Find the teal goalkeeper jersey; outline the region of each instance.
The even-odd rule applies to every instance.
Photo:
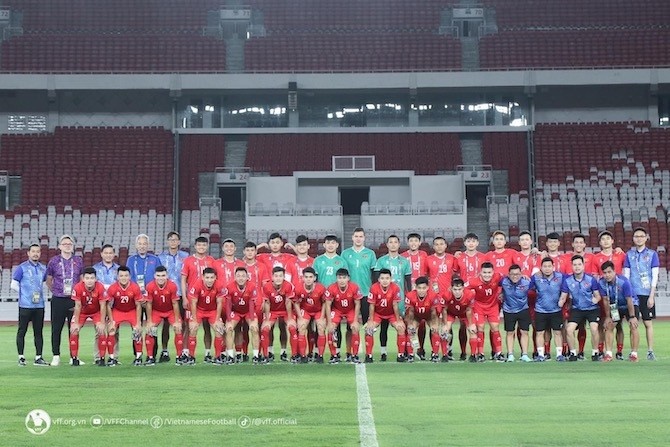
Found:
[[[375,266],[377,261],[375,252],[369,248],[363,247],[360,251],[356,251],[352,246],[342,252],[342,256],[349,266],[351,281],[358,285],[360,290],[364,297],[368,296],[371,285],[371,273]]]
[[[320,283],[327,287],[336,282],[336,273],[338,269],[343,268],[349,269],[348,265],[344,258],[338,255],[336,255],[332,258],[327,257],[324,253],[315,258],[313,265],[313,267],[317,274],[317,278]]]
[[[390,269],[392,276],[392,280],[399,286],[401,293],[401,305],[404,310],[405,280],[405,275],[411,275],[411,265],[407,258],[400,255],[392,258],[387,254],[379,258],[375,266],[374,271],[378,272],[382,269]]]

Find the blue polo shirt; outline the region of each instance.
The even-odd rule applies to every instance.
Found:
[[[651,292],[652,273],[652,269],[660,266],[659,258],[657,252],[646,247],[641,252],[634,248],[630,249],[626,254],[624,262],[624,268],[628,268],[630,271],[629,279],[632,286],[632,290],[635,295],[649,296]]]
[[[172,255],[168,250],[158,255],[161,265],[166,267],[169,279],[173,281],[177,286],[178,295],[182,297],[181,284],[181,273],[184,259],[190,255],[186,251],[178,250],[176,254]],[[153,280],[152,276],[151,280]]]
[[[535,311],[539,313],[554,313],[562,310],[558,304],[560,297],[562,283],[563,285],[564,275],[559,272],[555,272],[549,277],[545,277],[540,271],[531,277],[530,288],[536,291],[537,295],[536,296]]]
[[[597,280],[593,277],[587,274],[583,274],[582,280],[577,280],[573,274],[564,278],[561,288],[561,292],[568,293],[572,301],[572,307],[578,310],[587,311],[598,309],[598,304],[592,304],[593,293],[599,291],[599,286]]]
[[[603,298],[608,300],[609,304],[617,304],[617,307],[623,309],[627,308],[627,297],[631,297],[634,305],[640,305],[637,296],[632,293],[632,287],[630,281],[622,275],[617,275],[615,279],[612,283],[607,282],[604,277],[599,280],[600,293]]]
[[[115,263],[108,267],[101,261],[93,266],[96,271],[96,277],[98,281],[104,285],[106,291],[117,279],[117,275],[119,264]]]
[[[46,266],[41,263],[34,263],[29,260],[19,264],[14,272],[12,279],[19,283],[19,308],[44,308],[45,304],[43,288],[43,284],[46,279]],[[33,296],[38,293],[39,297],[34,303]]]
[[[521,277],[519,281],[515,283],[507,276],[500,281],[503,293],[503,311],[507,313],[518,313],[524,310],[528,309],[528,294],[530,282],[528,279]]]
[[[151,253],[147,253],[144,257],[136,254],[129,257],[126,264],[130,271],[132,281],[140,285],[142,281],[139,280],[141,276],[145,287],[153,280],[155,273],[156,266],[162,265],[160,259],[155,255]]]

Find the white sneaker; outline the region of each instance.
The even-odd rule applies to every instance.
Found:
[[[527,354],[523,354],[520,358],[520,361],[525,362],[532,362],[532,361]]]
[[[59,366],[60,362],[60,356],[58,355],[54,355],[52,360],[50,364],[52,366]]]
[[[514,362],[515,360],[515,358],[513,354],[511,352],[510,355],[509,353],[506,361],[509,362]]]

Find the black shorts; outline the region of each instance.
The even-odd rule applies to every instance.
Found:
[[[590,323],[599,323],[600,319],[600,307],[592,310],[581,310],[573,308],[571,309],[568,321],[571,323],[575,323],[579,326],[587,321]]]
[[[520,312],[516,313],[503,312],[504,322],[504,328],[506,332],[511,332],[515,331],[517,322],[518,326],[521,330],[528,331],[531,323],[530,314],[529,309],[525,309]]]
[[[621,320],[619,321],[623,321],[624,317],[628,322],[633,316],[629,315],[628,309],[629,308],[625,307],[624,308],[620,308],[618,309]],[[634,307],[635,316],[633,317],[639,318],[640,312],[639,307],[640,306],[636,305]]]
[[[536,312],[535,317],[535,330],[540,332],[549,329],[556,331],[563,329],[563,318],[561,310],[551,313],[544,313]]]
[[[642,295],[638,295],[639,305],[639,309],[640,315],[642,320],[647,321],[652,320],[656,318],[655,304],[651,308],[647,307],[647,301],[649,297]]]

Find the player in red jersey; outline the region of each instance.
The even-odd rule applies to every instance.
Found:
[[[507,241],[505,233],[500,230],[493,232],[491,238],[494,249],[486,253],[485,260],[493,265],[494,273],[498,274],[503,277],[507,274],[511,265],[514,264],[514,260],[518,253],[514,250],[505,247]]]
[[[599,243],[601,250],[600,252],[593,255],[593,259],[594,267],[597,271],[597,275],[601,276],[601,269],[603,264],[607,261],[611,261],[614,265],[616,275],[623,275],[623,265],[626,258],[626,253],[619,248],[614,248],[614,243],[615,241],[611,232],[609,231],[604,231],[599,234]]]
[[[437,309],[440,299],[439,295],[430,290],[428,277],[422,276],[416,279],[415,285],[415,289],[407,293],[405,297],[405,321],[411,342],[410,349],[418,349],[420,344],[417,335],[417,330],[421,324],[428,325],[431,331],[431,339],[432,353],[431,360],[435,362],[439,355],[440,339],[438,329]],[[408,361],[412,361],[413,354],[408,351]]]
[[[223,241],[221,245],[223,256],[216,261],[215,269],[217,270],[217,280],[225,284],[229,284],[235,280],[235,272],[238,267],[244,267],[244,261],[235,258],[236,244],[234,240],[228,238]]]
[[[111,316],[115,326],[115,332],[118,332],[120,325],[125,322],[129,324],[132,329],[133,345],[135,357],[133,363],[134,366],[142,366],[142,335],[141,314],[142,304],[145,300],[141,290],[137,284],[131,281],[130,269],[125,266],[119,266],[117,273],[117,281],[110,286],[107,291],[108,298],[113,304]],[[154,366],[153,350],[147,352],[147,357],[146,362],[147,366]]]
[[[296,254],[294,261],[296,276],[292,282],[297,287],[302,281],[304,269],[312,266],[315,259],[308,255],[310,247],[309,241],[306,235],[300,235],[296,237],[296,242],[293,249]]]
[[[226,323],[226,334],[227,358],[224,359],[223,354],[217,358],[217,363],[223,363],[230,364],[235,363],[235,349],[233,349],[236,329],[240,324],[246,322],[249,329],[253,352],[253,363],[258,363],[262,360],[259,356],[259,330],[256,312],[257,289],[255,284],[249,281],[249,275],[247,271],[244,267],[238,267],[235,272],[235,280],[227,285],[224,292]]]
[[[181,290],[183,295],[180,304],[181,308],[182,328],[183,340],[189,340],[189,322],[191,321],[190,306],[187,295],[187,292],[191,286],[201,280],[204,268],[215,268],[216,262],[214,258],[208,255],[209,245],[207,238],[201,236],[195,239],[194,246],[194,254],[184,259],[182,267],[181,278]],[[203,329],[205,333],[204,337],[206,356],[205,354],[205,362],[211,362],[211,354],[210,354],[212,339],[211,329],[208,323],[203,323]],[[180,357],[177,359],[179,364],[186,363],[190,356],[188,345],[187,343]]]
[[[432,290],[437,293],[443,293],[448,290],[451,284],[452,275],[459,273],[459,268],[456,258],[452,255],[446,252],[447,248],[447,243],[445,238],[439,236],[434,238],[433,243],[434,254],[427,257],[427,268],[428,274],[431,284]]]
[[[100,359],[95,362],[99,366],[105,366],[105,350],[113,358],[115,339],[113,322],[105,323],[108,316],[107,297],[103,284],[96,280],[96,272],[93,267],[84,268],[82,280],[73,287],[72,298],[74,302],[74,309],[72,321],[70,327],[70,349],[73,366],[81,366],[78,357],[80,329],[89,318],[93,321],[98,338],[98,348]]]
[[[427,262],[428,254],[424,251],[419,249],[421,242],[421,235],[417,233],[412,233],[407,236],[408,250],[400,254],[410,262],[411,270],[411,277],[412,286],[413,288],[417,279],[428,274],[427,267]],[[417,330],[418,336],[419,348],[417,348],[417,354],[421,360],[425,360],[425,355],[424,344],[426,333],[426,322],[422,319]],[[416,349],[411,346],[408,339],[407,351],[410,356],[410,350]]]
[[[217,282],[217,273],[215,269],[211,267],[206,267],[202,273],[202,279],[195,282],[188,290],[188,298],[190,303],[191,315],[191,319],[189,323],[189,336],[188,340],[189,348],[189,354],[186,360],[181,363],[189,365],[195,365],[195,360],[197,340],[197,331],[200,325],[204,327],[206,322],[211,327],[215,328],[216,333],[214,341],[215,353],[216,358],[220,356],[224,348],[224,334],[225,328],[221,317],[223,308],[224,286]]]
[[[147,316],[145,342],[147,353],[152,353],[156,343],[157,327],[162,323],[166,322],[173,327],[175,335],[174,343],[177,360],[183,351],[183,344],[182,325],[179,304],[180,298],[178,295],[177,285],[172,281],[168,279],[167,270],[165,266],[157,266],[153,280],[146,286],[147,294],[146,310]]]
[[[245,245],[243,252],[243,256],[244,266],[248,273],[249,281],[255,285],[258,293],[264,283],[270,280],[270,275],[265,264],[257,260],[257,247],[254,242],[248,241]],[[243,361],[248,361],[248,346],[249,342],[248,333],[248,327],[246,331],[241,330],[241,326],[246,326],[246,322],[242,325],[238,325],[236,330],[242,333],[243,339],[241,350],[243,353]],[[255,301],[257,322],[260,328],[263,316],[263,300],[258,297]],[[261,345],[256,345],[258,350]],[[240,350],[237,345],[236,350]]]
[[[351,282],[348,270],[340,267],[336,272],[336,282],[330,285],[327,289],[325,296],[326,300],[325,305],[325,311],[327,322],[327,339],[331,354],[330,364],[339,363],[340,359],[339,353],[336,353],[336,329],[344,318],[351,332],[351,345],[347,347],[347,362],[359,362],[358,355],[360,344],[360,326],[359,322],[360,318],[360,309],[362,296],[359,288],[355,283]]]
[[[474,291],[466,289],[463,279],[459,278],[453,278],[450,290],[443,296],[437,309],[438,315],[442,323],[440,332],[443,354],[442,360],[443,362],[452,360],[448,357],[450,337],[452,330],[453,323],[458,320],[461,327],[465,328],[468,336],[471,352],[469,362],[477,362],[478,343],[477,328],[474,319],[473,311],[474,301]]]
[[[399,313],[399,303],[401,299],[401,295],[400,288],[392,280],[392,275],[390,269],[380,269],[378,277],[378,281],[371,286],[370,293],[368,299],[370,312],[370,316],[365,326],[366,363],[373,363],[373,356],[374,332],[381,323],[382,320],[388,320],[390,325],[396,329],[397,333],[397,343],[398,349],[397,362],[403,362],[407,359],[404,354],[406,341],[406,327]]]
[[[474,321],[477,326],[477,336],[478,342],[477,357],[477,361],[482,362],[486,360],[483,354],[484,340],[484,331],[485,325],[488,321],[490,339],[492,339],[494,357],[495,361],[504,362],[505,358],[502,353],[502,341],[499,330],[500,312],[500,306],[502,290],[499,284],[503,276],[495,273],[492,263],[486,262],[481,265],[481,271],[479,277],[474,279],[467,284],[466,288],[474,292]]]
[[[272,280],[264,284],[262,288],[262,298],[264,301],[264,315],[260,338],[261,350],[264,359],[269,357],[270,334],[278,320],[285,323],[291,336],[291,344],[293,356],[297,354],[297,327],[292,308],[292,299],[295,293],[293,285],[285,279],[285,271],[283,267],[279,266],[275,266],[272,271]],[[284,360],[285,354],[283,350],[281,359]]]
[[[297,323],[298,327],[298,349],[300,356],[294,359],[296,363],[299,359],[303,364],[308,362],[307,351],[311,355],[314,345],[314,335],[318,336],[316,343],[318,353],[313,360],[317,363],[323,363],[323,356],[325,349],[326,340],[325,331],[326,324],[325,313],[325,300],[326,288],[320,283],[316,283],[316,273],[312,267],[306,267],[303,271],[302,277],[303,281],[297,286],[294,299],[294,308],[295,312],[298,317]],[[315,326],[315,332],[312,326]]]
[[[522,231],[519,235],[519,243],[520,249],[517,253],[514,259],[514,264],[520,266],[522,276],[529,279],[540,270],[541,262],[541,256],[537,249],[533,248],[533,243],[531,233],[527,231]],[[531,335],[534,349],[533,354],[537,355],[537,347],[535,327],[535,302],[536,294],[534,290],[528,292],[528,298],[529,310],[533,331]],[[517,329],[517,338],[521,347],[522,332],[519,326]]]
[[[479,275],[482,263],[485,262],[486,254],[478,251],[479,243],[479,239],[477,234],[471,232],[465,235],[464,240],[465,251],[457,255],[460,276],[466,283]],[[459,342],[461,351],[460,360],[464,362],[467,358],[466,347],[469,338],[466,325],[460,325],[459,330]]]

